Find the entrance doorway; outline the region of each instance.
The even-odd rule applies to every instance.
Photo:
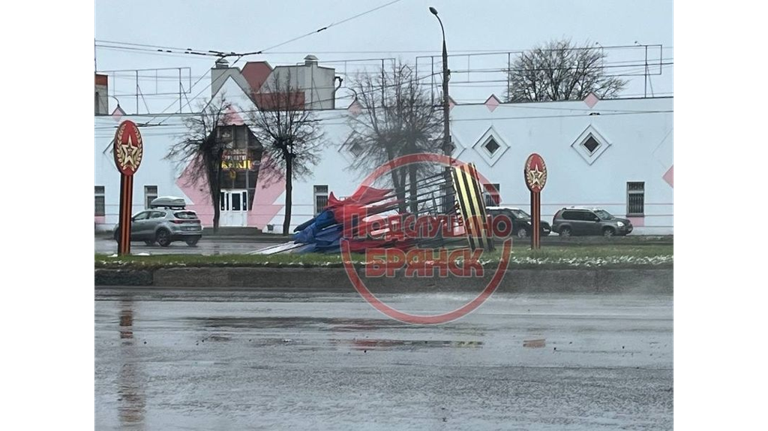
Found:
[[[220,196],[220,211],[221,215],[220,226],[229,227],[247,227],[248,201],[248,191],[241,189],[229,189],[227,190],[222,190]]]

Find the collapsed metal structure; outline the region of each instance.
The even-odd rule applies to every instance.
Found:
[[[349,241],[349,251],[361,253],[372,248],[397,248],[403,250],[414,248],[463,247],[467,245],[472,249],[494,250],[494,246],[488,223],[482,189],[477,170],[474,164],[459,164],[448,168],[444,171],[424,177],[411,186],[411,193],[398,192],[392,188],[377,188],[363,183],[351,196],[339,200],[331,191],[326,208],[315,217],[297,227],[292,242],[262,250],[257,254],[294,253],[340,253],[342,241]]]

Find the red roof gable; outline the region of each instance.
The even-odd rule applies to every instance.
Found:
[[[272,69],[268,63],[263,61],[257,62],[248,62],[243,68],[241,72],[242,75],[248,83],[253,92],[258,92],[261,87],[272,72]]]

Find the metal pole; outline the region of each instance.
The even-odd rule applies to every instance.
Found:
[[[136,113],[138,116],[139,112],[139,82],[138,71],[137,69],[135,73],[136,79]]]
[[[511,52],[507,52],[508,62],[508,66],[506,75],[507,83],[507,97],[510,98],[511,96],[511,83],[510,79],[511,67]]]
[[[385,75],[385,67],[384,60],[382,57],[381,62],[381,71],[382,79],[381,83],[382,101],[382,108],[384,107],[385,103],[385,84],[386,80]]]
[[[431,60],[431,84],[430,88],[431,92],[431,99],[432,105],[433,107],[435,103],[434,96],[434,74],[435,76],[434,67],[434,56],[430,56]]]
[[[183,89],[182,78],[182,73],[181,68],[178,69],[179,73],[179,104],[180,110],[179,108],[179,113],[182,113],[183,108],[182,105],[182,93]]]
[[[644,87],[645,87],[644,92],[644,98],[647,97],[647,93],[648,73],[648,46],[646,45],[644,46],[645,50],[645,58]]]
[[[443,93],[444,97],[443,100],[444,122],[444,147],[443,149],[446,155],[450,156],[451,152],[450,148],[451,142],[449,119],[450,106],[449,105],[449,89],[448,82],[449,78],[448,59],[445,38],[443,40]]]
[[[451,141],[449,117],[450,113],[449,98],[449,88],[448,84],[450,72],[448,68],[448,58],[446,41],[444,27],[442,22],[435,8],[430,7],[430,11],[437,19],[440,24],[443,39],[442,48],[443,87],[443,109],[444,135],[443,150],[445,155],[449,157],[449,162],[453,163],[450,157],[452,152],[451,147]],[[448,212],[454,205],[453,195],[449,192],[446,196],[446,205],[445,212]],[[450,181],[450,168],[445,169],[446,181]]]

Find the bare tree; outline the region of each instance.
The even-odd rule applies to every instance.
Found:
[[[201,111],[197,114],[184,118],[184,123],[186,131],[179,141],[172,146],[165,158],[176,161],[180,166],[189,165],[185,168],[191,175],[188,181],[192,185],[202,181],[207,185],[214,212],[213,225],[214,233],[218,232],[220,215],[219,203],[223,173],[222,161],[227,144],[217,132],[217,128],[229,124],[231,120],[230,109],[234,106],[221,95],[218,99],[200,105]]]
[[[603,65],[606,56],[602,49],[595,48],[587,43],[582,47],[577,47],[568,40],[554,40],[520,54],[507,71],[509,86],[506,93],[506,100],[510,102],[537,101],[582,100],[592,92],[601,99],[614,97],[625,88],[627,81],[619,78],[606,75]]]
[[[273,181],[277,178],[285,178],[285,215],[283,227],[283,234],[288,236],[292,211],[292,181],[311,173],[311,167],[318,163],[323,134],[313,111],[305,109],[304,93],[292,79],[291,72],[287,71],[273,72],[273,76],[264,84],[260,93],[253,95],[258,109],[249,112],[249,121],[255,136],[265,146],[260,169],[266,175],[265,182]]]
[[[439,153],[442,147],[443,113],[441,107],[432,105],[430,96],[419,83],[410,65],[397,61],[388,69],[383,66],[374,74],[362,72],[353,79],[352,88],[362,109],[359,115],[350,117],[349,123],[352,130],[346,144],[356,149],[352,169],[362,172],[366,172],[404,155],[422,153]],[[418,180],[438,171],[439,167],[429,164],[410,164],[405,167],[397,168],[390,171],[391,182],[400,203],[400,212],[418,212]],[[410,209],[405,204],[406,193],[409,197]]]

